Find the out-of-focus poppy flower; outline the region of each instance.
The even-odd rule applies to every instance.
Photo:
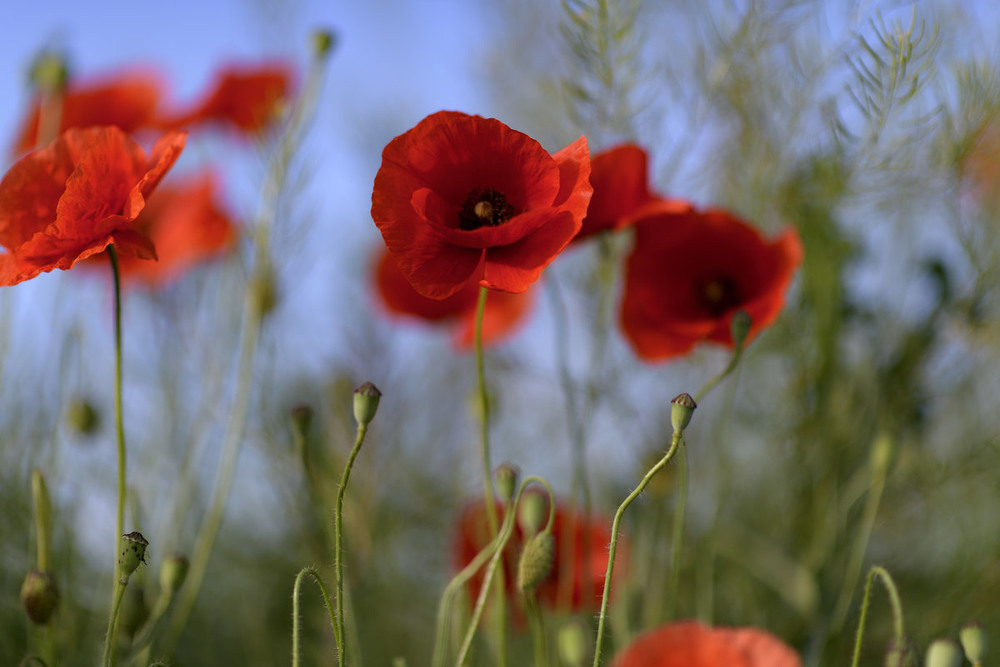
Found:
[[[237,238],[237,228],[218,203],[216,177],[207,172],[176,182],[163,184],[152,194],[134,224],[136,230],[149,236],[156,248],[157,262],[136,257],[123,257],[120,262],[121,275],[125,282],[141,282],[153,287],[160,287],[172,281],[194,265],[222,253],[234,245]]]
[[[685,621],[662,626],[641,635],[615,657],[610,667],[800,667],[802,663],[795,651],[771,634],[755,628],[711,628],[694,621]]]
[[[153,125],[163,92],[163,85],[160,76],[153,71],[137,71],[122,72],[102,78],[70,83],[55,111],[59,114],[60,122],[56,129],[58,135],[71,128],[80,128],[113,124],[128,134]],[[39,141],[42,101],[35,98],[13,146],[15,154],[21,155],[34,149]]]
[[[443,299],[431,299],[420,294],[409,283],[387,251],[383,250],[379,255],[376,266],[376,283],[381,300],[392,313],[430,322],[447,322],[455,324],[455,339],[457,346],[468,347],[474,343],[475,320],[478,301],[479,285],[473,281],[452,295]],[[482,339],[484,344],[496,342],[513,333],[524,320],[532,301],[531,291],[519,294],[495,292],[488,295],[483,315]]]
[[[604,151],[593,157],[590,181],[593,187],[593,194],[588,211],[574,242],[583,240],[602,231],[619,229],[628,225],[645,206],[655,202],[662,208],[669,206],[679,213],[691,210],[691,205],[686,201],[660,198],[650,192],[648,185],[648,157],[644,149],[634,144],[623,144]]]
[[[773,241],[765,241],[755,229],[724,211],[678,213],[670,209],[658,210],[654,208],[635,221],[635,247],[627,262],[625,291],[621,317],[624,331],[640,357],[650,361],[666,359],[687,353],[700,341],[708,340],[732,346],[730,320],[740,309],[750,314],[752,325],[746,343],[775,320],[783,306],[785,294],[795,270],[802,261],[803,249],[796,232],[790,229]]]
[[[555,556],[552,570],[535,591],[539,601],[553,608],[564,608],[568,604],[568,611],[592,611],[600,608],[607,568],[611,520],[604,517],[591,516],[589,520],[557,503],[553,529]],[[456,564],[458,569],[465,567],[490,541],[484,502],[480,500],[466,505],[459,519],[456,546]],[[518,524],[505,550],[503,561],[508,592],[512,596],[516,591],[514,582],[518,558],[525,542],[524,534]],[[470,595],[475,599],[483,581],[484,572],[482,568],[469,582]],[[627,544],[620,538],[616,565],[622,565],[627,559]],[[497,503],[497,512],[502,522],[504,514],[503,506]],[[618,579],[623,568],[616,566],[614,577]]]
[[[372,197],[372,216],[398,266],[415,290],[430,298],[444,298],[456,293],[471,280],[489,288],[523,293],[578,232],[591,197],[589,151],[584,136],[552,156],[535,140],[504,125],[501,121],[444,110],[427,117],[409,131],[391,141],[384,150],[382,164],[376,176]]]
[[[180,154],[185,142],[185,134],[177,132],[168,133],[157,142],[148,160],[142,148],[117,127],[98,127],[83,129],[70,129],[47,147],[29,154],[17,162],[0,181],[0,243],[10,252],[0,255],[0,285],[12,285],[54,269],[69,269],[77,262],[102,251],[112,242],[121,256],[156,257],[153,241],[134,227],[134,222],[158,183]]]
[[[166,115],[161,122],[164,127],[189,129],[200,124],[230,125],[247,134],[253,134],[262,130],[277,117],[281,105],[291,94],[293,83],[292,69],[286,63],[267,63],[259,65],[231,65],[219,71],[207,93],[189,109]]]

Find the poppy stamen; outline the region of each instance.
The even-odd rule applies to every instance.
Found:
[[[728,276],[718,276],[703,283],[699,291],[702,305],[706,308],[713,317],[718,317],[742,302],[736,282]]]
[[[459,219],[459,229],[466,230],[472,230],[487,226],[498,226],[508,221],[514,214],[513,208],[507,201],[503,194],[492,188],[477,188],[470,191],[458,215]]]

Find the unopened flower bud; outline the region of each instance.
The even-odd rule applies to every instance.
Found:
[[[30,620],[37,625],[44,625],[50,620],[59,603],[59,592],[54,580],[48,573],[35,570],[28,573],[22,585],[21,592],[21,601]]]
[[[683,393],[675,397],[671,402],[671,423],[674,433],[683,432],[690,422],[694,411],[698,407],[693,399],[688,393]]]
[[[577,621],[572,621],[564,625],[559,629],[557,637],[557,645],[561,663],[571,667],[581,667],[587,662],[588,648],[590,640],[583,624]]]
[[[65,89],[68,78],[68,70],[64,56],[53,51],[43,51],[36,56],[30,67],[30,79],[37,90],[47,94],[59,92]]]
[[[374,384],[370,382],[366,382],[354,390],[353,401],[353,409],[355,419],[359,425],[367,426],[375,416],[382,394]]]
[[[738,348],[742,347],[751,328],[752,324],[752,318],[746,311],[740,310],[733,314],[730,323],[730,331],[734,346]]]
[[[137,569],[140,564],[145,562],[144,557],[149,542],[137,531],[123,535],[121,539],[121,548],[119,558],[119,567],[121,580],[126,580]]]
[[[548,496],[540,493],[530,492],[523,495],[518,507],[518,514],[517,519],[522,531],[525,535],[534,535],[542,526],[547,517],[548,511]]]
[[[545,579],[551,571],[554,562],[555,542],[552,532],[544,531],[533,536],[526,542],[521,554],[518,565],[517,582],[518,587],[522,592],[527,593],[534,591]]]
[[[333,31],[326,29],[316,29],[311,35],[311,42],[313,52],[317,58],[325,58],[331,51],[336,43],[336,37]]]
[[[927,651],[925,658],[925,667],[961,667],[963,660],[963,654],[961,649],[957,642],[951,639],[943,639],[939,638],[932,642]]]
[[[982,663],[987,652],[988,642],[987,636],[984,628],[979,622],[971,622],[963,626],[960,632],[960,641],[965,653],[967,659],[976,666]]]
[[[187,558],[180,554],[173,554],[162,561],[159,573],[159,580],[162,591],[167,594],[173,594],[177,592],[184,583],[189,567],[189,562]]]
[[[495,470],[495,478],[498,492],[500,497],[505,503],[510,501],[513,497],[515,492],[518,476],[518,469],[510,463],[503,463]]]
[[[82,436],[89,436],[94,434],[98,429],[100,425],[100,417],[98,412],[91,402],[83,398],[75,398],[69,405],[66,412],[66,421],[68,425],[73,431]]]

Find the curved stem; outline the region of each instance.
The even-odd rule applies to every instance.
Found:
[[[670,447],[666,453],[646,474],[634,490],[626,498],[619,507],[613,520],[607,571],[604,584],[594,656],[593,667],[599,667],[608,606],[610,589],[616,553],[620,523],[626,509],[641,493],[653,478],[671,459],[683,441],[683,432],[674,432]]]
[[[302,580],[305,575],[310,575],[316,583],[319,588],[329,615],[332,628],[336,637],[337,629],[337,624],[333,607],[331,600],[321,576],[314,568],[306,567],[299,572],[295,580],[293,591],[293,624],[292,647],[292,667],[298,667],[299,661],[300,632],[299,627],[300,622],[299,603],[300,589]],[[339,664],[344,665],[342,652],[339,656]]]
[[[106,635],[102,663],[103,667],[109,667],[114,663],[113,659],[118,617],[124,592],[128,582],[128,578],[117,580],[115,593],[109,618],[109,625]]]
[[[335,511],[335,562],[337,621],[335,628],[335,638],[337,642],[341,665],[347,665],[344,618],[343,554],[343,501],[352,468],[365,437],[367,430],[367,425],[359,423],[357,427],[356,440],[345,467],[338,492]]]
[[[897,646],[903,646],[905,639],[902,606],[897,589],[888,571],[881,566],[876,565],[871,568],[868,575],[864,594],[851,667],[857,667],[859,663],[863,636],[866,625],[868,611],[873,583],[876,577],[880,578],[888,594],[893,615],[894,637]]]

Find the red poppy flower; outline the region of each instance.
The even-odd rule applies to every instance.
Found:
[[[553,529],[555,548],[554,564],[551,572],[535,591],[539,601],[553,608],[564,607],[567,602],[571,611],[593,611],[600,608],[608,562],[608,546],[611,535],[609,518],[592,516],[589,520],[557,503]],[[460,517],[456,544],[457,570],[465,567],[490,540],[484,502],[480,500],[466,505]],[[525,541],[521,527],[517,526],[505,550],[503,559],[508,593],[514,595],[518,558]],[[470,580],[469,591],[473,599],[478,596],[484,573],[484,567]],[[620,539],[616,564],[626,563],[627,544]],[[504,513],[502,505],[497,503],[497,512],[502,522]],[[616,578],[623,569],[616,566]]]
[[[290,67],[283,63],[266,63],[261,65],[235,65],[222,69],[201,101],[194,104],[191,109],[166,116],[162,122],[165,127],[185,128],[202,123],[230,125],[247,134],[253,134],[262,130],[274,119],[281,103],[291,94],[293,75]]]
[[[195,264],[220,254],[234,245],[237,238],[237,228],[217,203],[216,178],[210,173],[203,173],[180,182],[161,185],[148,199],[145,207],[136,219],[134,225],[135,229],[149,236],[156,247],[157,262],[135,257],[123,257],[120,262],[121,276],[127,282],[139,281],[156,288],[169,283]]]
[[[753,228],[724,211],[678,213],[670,208],[653,209],[634,222],[636,231],[635,246],[628,260],[621,319],[624,331],[640,357],[647,360],[661,360],[684,354],[702,339],[732,345],[730,321],[735,311],[744,310],[751,316],[752,324],[746,343],[775,320],[783,306],[784,297],[794,272],[802,260],[803,250],[796,232],[790,229],[772,242],[765,241]]]
[[[662,626],[643,634],[616,656],[610,667],[800,667],[802,663],[796,652],[770,633],[754,628],[711,628],[694,621],[685,621]]]
[[[607,150],[593,157],[590,181],[593,187],[593,194],[588,211],[574,242],[583,240],[602,231],[619,229],[628,225],[644,206],[657,202],[662,206],[672,205],[678,213],[692,210],[690,204],[682,200],[668,200],[660,198],[651,193],[648,186],[648,156],[644,149],[634,144],[624,144]]]
[[[525,292],[544,269],[578,232],[591,197],[589,152],[584,136],[552,156],[533,139],[495,120],[444,110],[427,117],[409,131],[391,141],[384,150],[382,164],[376,176],[372,197],[372,216],[398,266],[416,290],[428,298],[447,298],[461,289],[471,280],[487,287],[510,292]]]
[[[431,322],[455,322],[455,343],[463,348],[474,344],[475,319],[478,301],[479,285],[471,281],[454,294],[444,299],[433,299],[423,296],[413,288],[399,269],[388,252],[382,250],[376,265],[376,283],[379,294],[386,307],[393,313]],[[514,332],[518,325],[522,323],[532,300],[531,291],[519,294],[495,292],[488,295],[483,316],[482,340],[484,344],[495,342]]]
[[[170,132],[158,141],[148,160],[142,148],[116,126],[69,130],[47,147],[29,154],[16,163],[0,181],[0,243],[10,252],[0,255],[0,285],[12,285],[54,269],[69,269],[77,262],[102,251],[113,242],[120,255],[152,258],[156,256],[152,240],[134,228],[134,221],[144,207],[146,199],[178,157],[186,140],[184,133]]]
[[[59,110],[60,123],[57,129],[59,134],[69,129],[105,125],[113,125],[128,133],[153,125],[157,108],[162,98],[163,86],[160,76],[154,72],[137,70],[124,72],[88,81],[72,82],[64,93]],[[15,155],[21,155],[35,149],[39,140],[39,131],[41,100],[35,99],[17,136],[14,147]]]

